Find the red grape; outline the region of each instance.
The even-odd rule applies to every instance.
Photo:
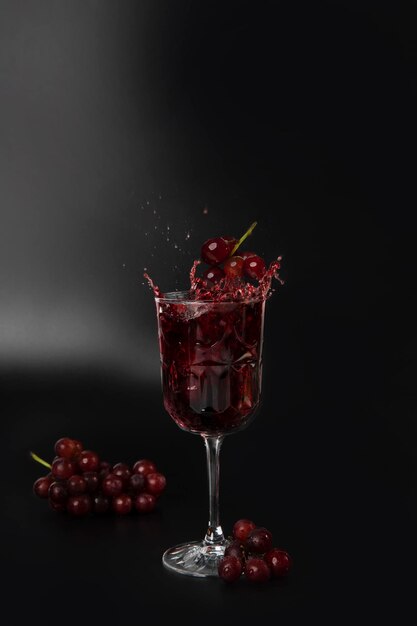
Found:
[[[225,275],[230,278],[242,277],[244,268],[244,259],[240,256],[233,256],[226,260],[223,267]]]
[[[237,558],[243,563],[245,559],[244,551],[243,550],[239,541],[232,541],[226,548],[224,554],[224,556],[232,556]]]
[[[100,480],[98,472],[84,472],[83,475],[83,479],[85,480],[87,487],[87,491],[91,493],[96,491],[98,488]]]
[[[48,498],[48,494],[49,488],[52,482],[51,477],[47,476],[43,476],[45,477],[38,478],[35,482],[33,486],[33,491],[38,497],[43,498]]]
[[[225,273],[224,272],[221,268],[214,266],[212,266],[203,272],[203,278],[212,283],[215,284],[219,282],[225,277]]]
[[[225,556],[219,561],[218,568],[218,574],[224,581],[229,582],[233,582],[240,578],[242,571],[242,564],[240,560],[234,556]]]
[[[219,237],[206,240],[201,249],[201,259],[206,263],[210,265],[216,265],[223,262],[230,254],[235,244],[235,239],[227,239]]]
[[[261,257],[257,256],[253,256],[247,258],[244,263],[244,270],[247,276],[254,279],[261,279],[264,275],[266,270],[266,266],[264,261]]]
[[[78,463],[79,467],[82,472],[87,471],[94,471],[98,470],[100,465],[100,461],[99,457],[96,452],[88,450],[83,450],[77,458]]]
[[[151,460],[145,459],[139,459],[133,466],[133,473],[141,474],[145,476],[150,473],[156,472],[157,470],[156,466]]]
[[[117,476],[121,478],[124,482],[128,481],[131,475],[131,471],[128,465],[124,463],[118,463],[113,466],[112,473]]]
[[[130,477],[129,482],[129,486],[131,490],[135,493],[139,493],[145,491],[146,485],[146,478],[144,475],[140,474],[132,474]]]
[[[82,494],[86,492],[87,488],[87,482],[82,476],[78,475],[73,475],[68,479],[67,484],[68,493],[73,496]]]
[[[151,494],[145,493],[141,493],[135,497],[134,503],[135,507],[138,511],[142,513],[146,513],[150,512],[155,508],[156,502],[156,497]]]
[[[51,501],[55,503],[62,503],[66,502],[68,495],[68,491],[65,482],[53,482],[50,486],[48,491],[48,495]]]
[[[62,479],[67,479],[71,476],[75,474],[77,470],[76,463],[66,458],[59,457],[53,461],[52,466],[52,473],[55,478]]]
[[[101,486],[103,494],[107,496],[117,496],[121,494],[123,490],[124,485],[123,480],[119,477],[113,474],[110,474],[104,478]]]
[[[273,548],[264,555],[264,560],[268,565],[271,571],[273,577],[278,577],[286,575],[289,571],[292,565],[292,561],[290,555],[285,551],[277,548]]]
[[[54,449],[57,456],[70,459],[74,457],[78,453],[82,450],[77,450],[77,443],[81,443],[67,437],[63,437],[58,440],[55,444]]]
[[[247,538],[245,543],[245,547],[248,552],[259,553],[264,553],[268,551],[272,548],[272,535],[266,528],[260,527],[252,530]]]
[[[132,507],[132,498],[127,494],[123,493],[113,498],[112,503],[112,510],[121,515],[126,515],[131,511]]]
[[[234,524],[233,529],[233,537],[241,543],[244,543],[252,530],[255,529],[256,526],[254,522],[248,519],[240,519]]]
[[[79,517],[84,516],[91,512],[92,508],[92,502],[90,496],[87,494],[82,494],[77,496],[72,496],[68,498],[67,506],[67,510],[71,515]]]
[[[271,573],[267,564],[262,558],[250,558],[246,563],[244,572],[247,579],[251,582],[265,582],[270,579]]]
[[[164,475],[158,472],[154,472],[146,475],[146,492],[156,496],[161,494],[164,490],[166,486],[166,479]]]

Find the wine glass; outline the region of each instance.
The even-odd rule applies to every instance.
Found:
[[[179,573],[201,577],[217,575],[218,562],[224,553],[226,541],[219,520],[219,453],[224,436],[239,431],[250,423],[259,404],[261,388],[262,366],[262,352],[265,300],[261,298],[256,300],[226,302],[194,300],[190,292],[178,291],[155,297],[157,311],[163,395],[165,409],[181,429],[202,436],[205,443],[207,461],[209,496],[209,514],[208,527],[203,540],[183,543],[166,550],[163,555],[163,564],[169,569]]]

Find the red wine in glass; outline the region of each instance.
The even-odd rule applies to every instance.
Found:
[[[206,576],[217,575],[218,560],[224,555],[225,540],[219,520],[218,496],[219,492],[219,452],[224,436],[238,431],[247,426],[254,416],[260,400],[262,371],[262,351],[265,305],[265,297],[246,301],[215,301],[194,299],[192,292],[171,292],[156,297],[164,407],[180,428],[189,432],[201,435],[205,442],[207,457],[209,485],[209,519],[207,532],[203,540],[184,543],[169,549],[163,554],[163,563],[170,570],[194,576]]]

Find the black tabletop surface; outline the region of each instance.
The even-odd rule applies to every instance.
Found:
[[[4,568],[2,611],[2,625],[15,626],[27,622],[38,624],[71,624],[75,621],[109,624],[167,619],[178,613],[181,623],[244,623],[263,618],[289,624],[306,624],[313,618],[329,624],[380,622],[414,624],[415,546],[416,499],[407,448],[414,445],[396,436],[391,414],[382,423],[367,406],[345,407],[341,401],[319,405],[316,393],[290,407],[280,407],[274,395],[273,376],[267,376],[263,405],[257,418],[247,429],[225,439],[221,456],[221,519],[227,535],[236,519],[247,517],[272,530],[275,545],[287,550],[293,557],[293,568],[288,578],[257,585],[241,580],[231,586],[216,578],[194,579],[171,573],[163,568],[160,557],[166,548],[187,540],[201,538],[205,531],[208,504],[203,440],[180,430],[162,408],[160,389],[148,389],[101,373],[66,371],[8,378],[7,410],[3,415],[8,428],[3,438],[2,552]],[[50,510],[47,503],[32,495],[32,482],[45,472],[28,455],[32,449],[45,459],[53,458],[53,442],[63,435],[76,436],[111,462],[153,458],[169,481],[155,511],[147,515],[111,516],[76,519]]]

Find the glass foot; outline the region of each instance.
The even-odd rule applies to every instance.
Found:
[[[197,577],[218,576],[218,562],[223,556],[225,548],[225,544],[209,545],[203,541],[194,541],[175,546],[166,550],[162,557],[163,565],[168,569],[177,573]]]

